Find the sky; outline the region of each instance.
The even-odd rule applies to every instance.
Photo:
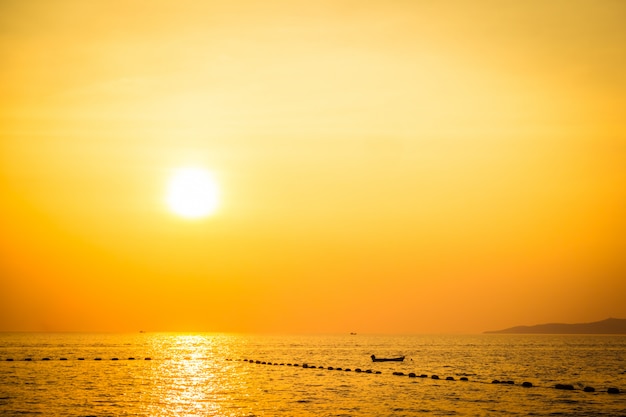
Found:
[[[615,0],[340,1],[106,0],[4,0],[0,4],[0,331],[190,331],[285,333],[474,333],[525,324],[591,322],[610,317],[626,318],[626,25],[626,2]],[[207,217],[185,218],[172,211],[166,203],[167,184],[176,170],[189,167],[208,169],[220,192],[217,210]]]

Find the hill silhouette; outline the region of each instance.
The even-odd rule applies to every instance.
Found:
[[[560,323],[552,323],[529,326],[517,326],[505,329],[492,331],[486,331],[483,333],[494,334],[626,334],[626,319],[609,318],[604,320],[595,322],[570,324]]]

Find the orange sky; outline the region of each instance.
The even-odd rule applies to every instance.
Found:
[[[109,331],[165,330],[206,331],[411,333],[478,332],[521,324],[592,321],[626,315],[626,19],[626,3],[618,1],[326,1],[282,1],[106,0],[7,1],[0,5],[0,330]],[[166,183],[173,170],[188,166],[206,167],[218,181],[221,199],[217,214],[194,220],[177,217],[165,204]]]

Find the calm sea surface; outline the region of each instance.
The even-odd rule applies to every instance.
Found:
[[[53,416],[400,416],[431,415],[435,416],[530,415],[626,416],[626,336],[471,335],[467,336],[374,336],[368,335],[282,336],[153,333],[121,334],[58,334],[0,333],[0,416],[40,415]],[[405,362],[371,363],[370,354],[382,356],[406,355]],[[571,384],[575,390],[555,390],[555,384]],[[611,387],[620,389],[620,394],[607,393]],[[585,392],[583,387],[594,387],[596,392]],[[533,383],[531,388],[522,387],[523,382]],[[493,380],[514,382],[494,384]]]

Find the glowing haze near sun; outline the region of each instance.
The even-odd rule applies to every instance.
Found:
[[[179,216],[192,219],[205,217],[211,215],[216,211],[218,204],[218,188],[211,174],[206,169],[191,167],[177,169],[173,174],[168,184],[166,201],[171,211]]]

